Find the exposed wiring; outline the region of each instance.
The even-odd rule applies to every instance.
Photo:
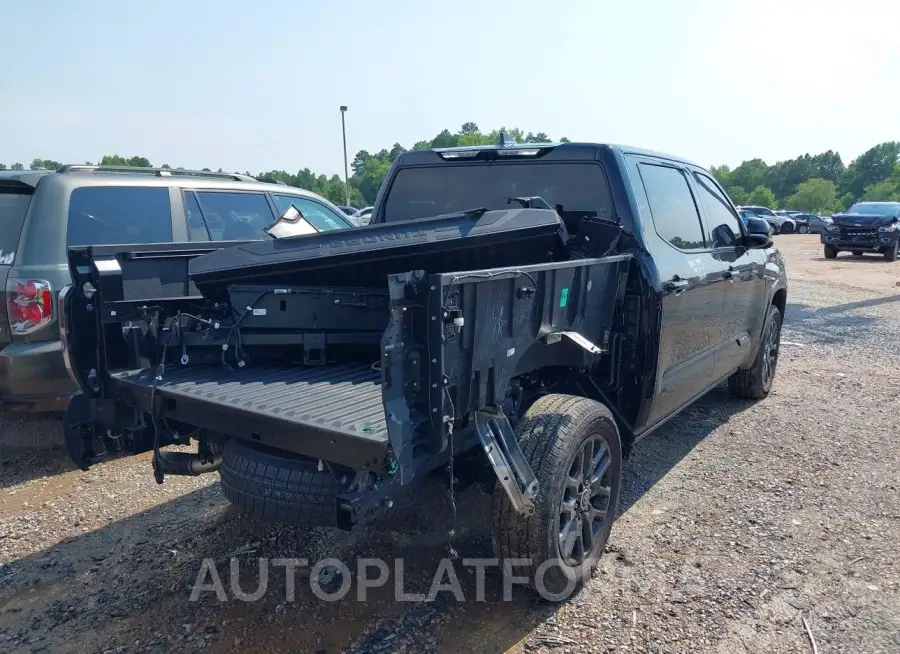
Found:
[[[453,422],[448,422],[447,427],[448,431],[449,453],[448,471],[449,475],[449,497],[452,509],[452,522],[451,527],[448,532],[448,537],[447,544],[449,557],[453,560],[458,559],[458,554],[453,545],[453,539],[456,533],[458,514],[456,500],[456,485],[455,468],[454,464],[455,460],[453,432]]]
[[[538,285],[534,277],[528,271],[517,269],[493,272],[476,272],[454,275],[447,286],[447,290],[448,294],[454,284],[459,281],[470,278],[490,279],[501,275],[516,274],[527,276],[536,290]],[[444,299],[446,303],[446,296]]]
[[[442,305],[446,307],[453,285],[459,281],[470,278],[489,279],[503,275],[513,274],[526,276],[531,282],[533,287],[532,290],[537,293],[538,285],[535,279],[529,272],[519,269],[505,270],[501,272],[480,272],[466,273],[453,276],[446,288],[445,294],[442,300]],[[454,341],[457,335],[453,334],[447,340],[448,343]],[[431,296],[429,295],[427,310],[430,314],[431,310],[430,302]]]
[[[240,334],[240,325],[248,314],[252,312],[258,302],[266,295],[277,291],[284,292],[280,289],[265,289],[259,293],[249,305],[245,307],[232,324],[227,335],[225,343],[222,346],[221,361],[223,365],[233,370],[226,360],[226,353],[229,348],[232,336],[235,336],[235,361],[239,367],[243,367],[244,361],[241,356],[242,344],[242,340]]]

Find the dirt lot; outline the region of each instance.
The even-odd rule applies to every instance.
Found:
[[[900,651],[900,399],[900,266],[878,258],[825,260],[816,236],[779,236],[790,271],[789,304],[774,394],[758,405],[732,399],[719,388],[663,429],[641,442],[627,465],[622,513],[594,582],[576,599],[554,608],[522,596],[503,603],[498,579],[488,574],[486,603],[458,602],[447,592],[429,604],[393,601],[393,579],[359,603],[353,590],[342,602],[320,602],[305,579],[298,580],[295,601],[287,601],[283,569],[272,573],[266,593],[258,601],[218,600],[209,592],[193,603],[188,599],[204,558],[215,559],[227,588],[229,556],[241,557],[242,589],[252,592],[258,578],[257,557],[306,557],[311,563],[331,555],[350,562],[356,557],[405,558],[405,591],[426,590],[446,549],[452,510],[439,483],[428,489],[432,510],[422,511],[401,531],[385,529],[355,535],[266,524],[233,512],[222,498],[215,475],[153,483],[148,456],[111,461],[86,473],[72,470],[59,444],[59,423],[53,419],[2,419],[0,430],[0,652],[66,651],[467,652],[519,651],[596,652],[813,652],[804,619],[821,652],[867,653]],[[462,556],[491,556],[486,498],[469,493],[461,500],[454,544]],[[476,576],[458,566],[465,597],[474,598]]]

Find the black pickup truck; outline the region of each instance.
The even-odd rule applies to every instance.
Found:
[[[529,559],[531,574],[544,563],[543,588],[578,587],[599,559],[616,513],[623,457],[637,441],[724,380],[741,397],[764,398],[773,384],[787,291],[783,261],[768,234],[749,233],[723,189],[707,171],[681,159],[630,148],[595,144],[523,145],[505,141],[493,146],[408,152],[397,157],[378,195],[371,224],[351,230],[241,244],[174,244],[69,248],[73,284],[60,294],[67,363],[81,390],[66,414],[66,443],[74,463],[85,469],[109,453],[152,451],[155,477],[220,471],[224,496],[254,514],[297,523],[348,528],[387,516],[415,499],[413,490],[427,474],[446,474],[452,494],[465,479],[488,479],[493,492],[495,549],[500,560]],[[270,229],[305,218],[291,209]],[[164,448],[198,441],[196,453]]]

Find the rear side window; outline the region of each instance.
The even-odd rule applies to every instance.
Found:
[[[163,187],[150,187],[97,186],[76,188],[70,195],[67,240],[68,246],[150,243],[165,243],[173,241],[171,212],[168,189]]]
[[[23,193],[18,189],[7,190],[0,186],[0,265],[13,265],[20,235],[24,223],[24,219],[32,196],[31,193]]]
[[[319,232],[345,228],[349,226],[346,221],[337,215],[325,205],[310,199],[297,196],[283,195],[275,195],[275,200],[279,213],[282,214],[288,210],[292,204],[298,209],[312,226]]]
[[[274,222],[275,218],[265,193],[197,191],[196,195],[199,200],[199,205],[209,233],[209,239],[213,241],[230,240],[255,240],[267,238],[264,230]],[[192,237],[194,232],[192,224]]]
[[[641,177],[647,196],[655,230],[661,237],[680,250],[688,250],[705,249],[705,244],[699,214],[686,178],[680,170],[673,167],[641,163],[639,167]]]

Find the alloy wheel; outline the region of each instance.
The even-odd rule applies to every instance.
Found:
[[[574,459],[566,477],[564,494],[560,508],[558,541],[560,555],[567,564],[573,566],[581,565],[593,552],[599,541],[598,536],[606,523],[614,518],[610,513],[610,505],[612,481],[610,474],[612,459],[607,442],[600,435],[591,435],[583,442]]]

